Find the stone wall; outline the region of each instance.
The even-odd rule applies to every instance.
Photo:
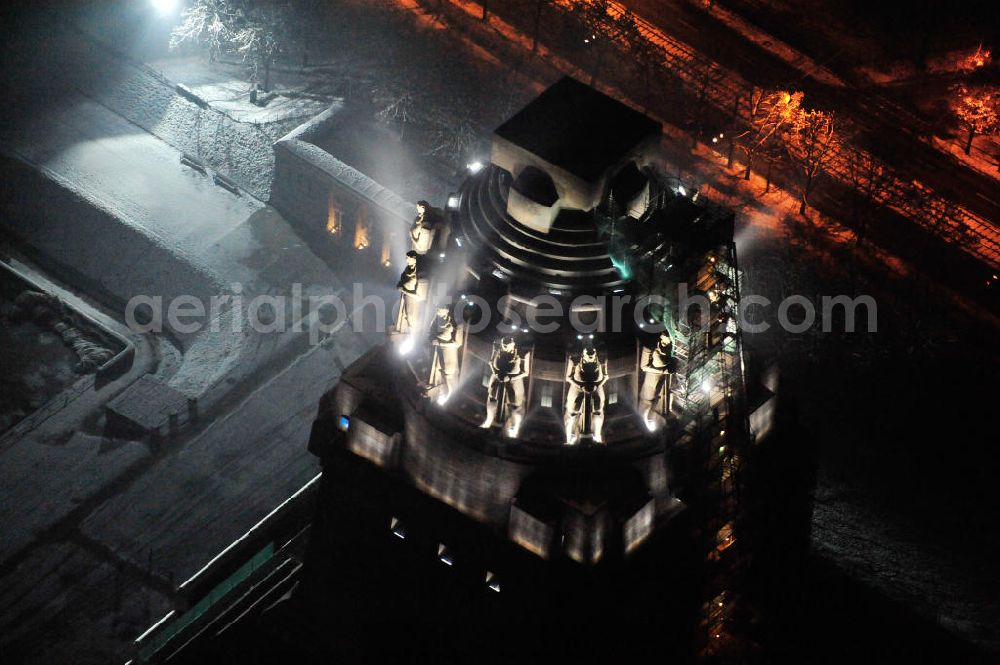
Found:
[[[288,220],[310,235],[322,234],[330,223],[331,207],[336,209],[341,226],[340,233],[350,239],[359,216],[372,226],[372,231],[387,230],[398,233],[405,233],[415,212],[414,205],[314,144],[315,140],[346,120],[348,113],[340,102],[294,130],[274,144],[275,172],[270,203]]]
[[[234,181],[243,189],[262,201],[268,201],[274,169],[274,157],[271,138],[264,132],[251,124],[238,122],[144,65],[121,55],[116,55],[91,37],[73,30],[64,42],[69,52],[65,56],[77,64],[74,69],[75,83],[84,93],[167,143]]]

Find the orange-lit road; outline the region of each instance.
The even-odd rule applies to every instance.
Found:
[[[851,125],[852,140],[871,147],[872,153],[886,163],[892,177],[887,189],[891,200],[889,207],[933,236],[943,237],[950,247],[966,252],[995,270],[1000,266],[1000,199],[994,179],[954,161],[952,157],[924,143],[919,121],[883,95],[857,92],[836,73],[787,47],[776,48],[766,35],[748,32],[744,21],[740,31],[730,26],[742,21],[731,13],[721,22],[698,7],[680,0],[629,0],[625,3],[609,0],[606,10],[615,17],[632,8],[639,31],[663,52],[664,64],[690,91],[704,81],[706,68],[721,66],[722,70],[705,85],[705,102],[728,114],[734,100],[752,85],[783,85],[806,92],[806,106],[836,112],[841,123]],[[528,49],[532,40],[496,14],[490,24],[491,31]],[[442,5],[425,0],[395,0],[430,24],[439,24],[434,16]],[[845,154],[838,154],[824,170],[846,187],[851,187]],[[543,42],[541,50],[547,60],[563,72],[578,76],[588,75],[559,54],[548,50]],[[448,0],[450,4],[478,20],[483,6],[476,0]],[[569,9],[581,0],[544,0]],[[465,38],[479,53],[483,50],[474,40]],[[906,233],[906,227],[899,227],[891,233]],[[618,96],[628,96],[624,91],[614,91]],[[488,60],[497,61],[491,54],[485,54]]]
[[[956,203],[967,213],[963,221],[984,237],[978,253],[995,266],[1000,262],[999,234],[994,230],[1000,226],[1000,187],[995,179],[956,162],[954,158],[925,142],[931,131],[921,119],[873,87],[860,88],[852,82],[853,72],[848,68],[839,69],[836,58],[800,69],[745,36],[701,7],[684,0],[621,0],[621,4],[630,8],[671,38],[718,63],[743,80],[760,85],[782,86],[805,91],[807,105],[836,112],[859,131],[859,136],[874,154],[893,167],[901,184],[917,181],[942,199]],[[832,78],[838,78],[843,85],[835,85],[824,72],[832,69]],[[732,87],[738,81],[722,81],[719,86]],[[732,92],[719,89],[715,94],[731,96]]]

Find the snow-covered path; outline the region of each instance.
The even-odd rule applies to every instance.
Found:
[[[237,196],[214,184],[211,178],[180,164],[181,153],[98,103],[80,95],[71,95],[62,105],[48,113],[25,119],[23,124],[0,133],[0,141],[6,150],[49,173],[57,176],[74,189],[99,202],[124,224],[130,225],[165,249],[206,270],[214,270],[204,250],[264,205],[249,196]],[[114,256],[114,237],[102,237],[88,247],[87,251],[105,251]],[[45,238],[35,238],[38,243],[45,243]]]

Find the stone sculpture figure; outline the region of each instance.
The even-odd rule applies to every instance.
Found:
[[[430,250],[433,245],[436,231],[435,225],[430,212],[431,209],[429,203],[425,201],[419,201],[416,205],[417,214],[411,227],[409,234],[411,242],[411,250],[420,256],[426,255]]]
[[[581,433],[589,432],[595,443],[603,443],[603,430],[605,395],[604,384],[608,381],[606,363],[601,361],[594,346],[586,345],[580,355],[571,357],[566,377],[568,389],[564,418],[567,445],[573,445],[577,442]]]
[[[524,417],[525,405],[525,394],[524,381],[530,370],[530,353],[523,355],[513,337],[503,337],[493,351],[490,364],[492,374],[488,388],[485,420],[479,427],[486,428],[491,427],[498,415],[503,418],[502,410],[506,409],[508,414],[503,426],[505,433],[511,437],[516,437]]]
[[[672,339],[668,331],[664,330],[653,347],[643,347],[640,363],[641,376],[640,381],[639,401],[642,409],[641,415],[646,425],[652,432],[657,426],[654,413],[666,413],[668,404],[670,375],[674,367],[674,360],[672,356]]]
[[[428,384],[432,387],[442,386],[437,398],[437,402],[443,405],[452,394],[459,364],[459,350],[462,344],[460,330],[449,308],[444,305],[436,309],[435,317],[431,329],[431,340],[433,355],[431,371]]]
[[[406,265],[401,274],[397,287],[401,294],[400,306],[396,326],[396,332],[400,334],[406,334],[419,326],[420,304],[423,299],[417,269],[417,254],[411,251],[406,254]]]

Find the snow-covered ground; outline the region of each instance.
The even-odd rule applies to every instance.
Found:
[[[283,370],[268,378],[267,384],[254,392],[167,459],[162,460],[129,487],[89,515],[80,526],[83,533],[97,541],[117,544],[117,554],[141,566],[152,551],[153,573],[182,582],[206,564],[214,553],[218,553],[318,473],[318,462],[305,450],[319,398],[337,383],[341,368],[350,365],[368,346],[345,328],[330,344],[312,347]]]
[[[5,652],[28,662],[107,662],[108,657],[125,660],[124,647],[166,606],[170,576],[190,573],[247,529],[318,471],[305,446],[314,408],[341,372],[379,336],[360,336],[346,328],[321,346],[309,345],[309,332],[259,333],[249,329],[245,314],[255,295],[290,295],[297,284],[304,296],[341,292],[341,279],[315,255],[277,212],[248,194],[237,195],[213,183],[212,178],[181,163],[182,146],[167,143],[207,114],[190,115],[189,102],[160,85],[153,96],[170,125],[155,125],[141,85],[157,85],[144,75],[115,76],[116,67],[104,68],[102,76],[73,69],[91,67],[101,54],[88,46],[86,59],[63,58],[50,78],[29,67],[9,68],[1,75],[14,97],[0,115],[0,149],[5,155],[8,191],[4,197],[3,229],[45,269],[100,303],[120,321],[125,301],[136,295],[207,298],[241,292],[242,306],[223,309],[219,328],[174,334],[183,355],[162,364],[157,376],[197,401],[202,424],[152,449],[144,443],[106,439],[98,409],[60,428],[48,421],[0,454],[8,502],[1,514],[5,544],[0,560],[0,617]],[[238,167],[269,176],[270,145],[258,162],[237,154]],[[51,72],[62,33],[52,32],[53,48],[40,55]]]
[[[273,168],[272,139],[255,124],[238,122],[225,113],[177,93],[176,84],[143,64],[111,51],[96,40],[72,28],[57,22],[24,26],[5,46],[17,61],[30,60],[0,71],[0,78],[10,92],[10,125],[23,125],[26,118],[50,113],[53,108],[73,106],[76,95],[81,95],[109,109],[140,129],[150,133],[177,149],[192,156],[237,182],[243,188],[262,200],[268,199]],[[36,49],[32,37],[59,47]]]
[[[29,118],[11,131],[0,133],[0,141],[4,149],[60,179],[67,186],[100,205],[131,230],[146,237],[164,251],[188,263],[222,283],[220,272],[205,254],[206,249],[264,205],[247,196],[237,196],[213,184],[212,180],[195,170],[181,165],[181,153],[103,106],[81,95],[73,95],[50,113]],[[74,229],[81,242],[66,236],[75,232],[72,228],[62,234],[43,234],[41,229],[22,229],[40,249],[59,244],[64,252],[71,248],[85,255],[100,257],[106,267],[115,264],[107,259],[118,256],[117,240],[129,237],[113,233],[111,229]],[[136,283],[128,274],[116,283],[105,281],[125,301]],[[152,266],[139,264],[128,268],[145,273]],[[65,219],[53,219],[53,228],[67,226]]]
[[[268,92],[260,91],[260,99],[268,100],[261,106],[251,103],[251,84],[246,80],[244,68],[238,64],[218,62],[210,63],[202,56],[176,56],[150,61],[149,66],[170,80],[185,86],[207,103],[238,121],[259,126],[275,140],[295,126],[316,115],[329,106],[333,98],[327,94],[317,94],[310,91],[317,78],[294,74],[276,69],[272,73],[274,84]]]

